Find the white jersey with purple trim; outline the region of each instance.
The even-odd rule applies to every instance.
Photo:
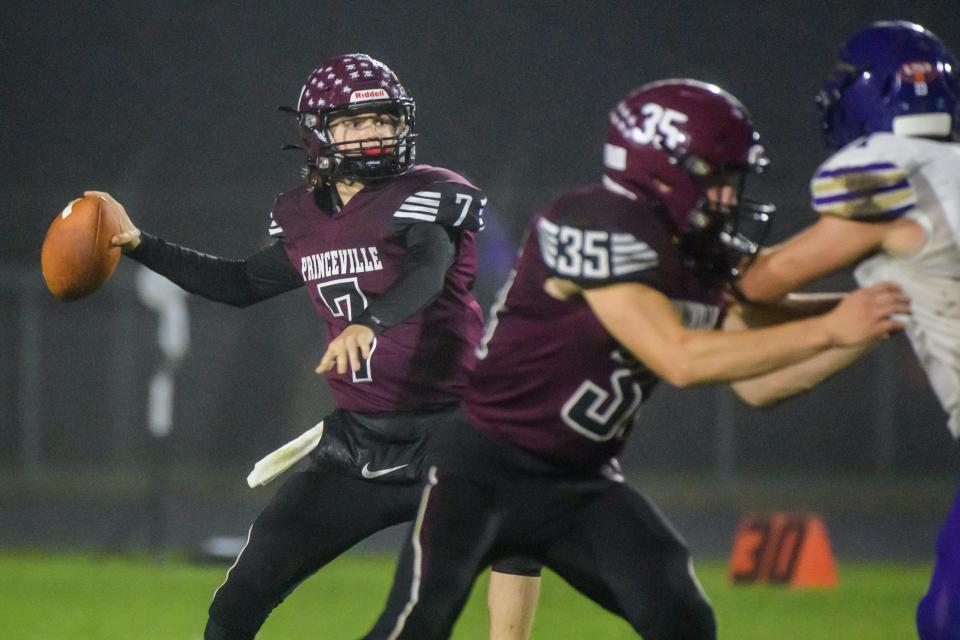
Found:
[[[864,221],[894,219],[901,216],[915,220],[925,231],[926,241],[916,253],[905,257],[878,254],[861,262],[854,274],[859,285],[867,286],[884,281],[892,281],[900,285],[912,300],[912,319],[907,326],[907,334],[939,400],[950,416],[949,427],[954,437],[960,438],[960,144],[883,134],[875,134],[853,143],[835,154],[816,172],[811,184],[814,207],[819,213]]]

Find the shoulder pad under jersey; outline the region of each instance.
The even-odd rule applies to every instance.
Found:
[[[877,143],[873,135],[848,146],[833,155],[818,169],[811,181],[812,206],[820,214],[860,221],[888,221],[903,215],[916,204],[916,194],[903,163],[894,158],[884,140]]]
[[[469,185],[452,182],[441,182],[427,185],[410,194],[393,214],[394,221],[400,223],[430,222],[439,224],[454,230],[480,231],[484,226],[483,215],[487,200],[482,191]]]

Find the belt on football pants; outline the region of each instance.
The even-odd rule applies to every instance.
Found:
[[[247,482],[250,487],[266,485],[302,459],[319,444],[323,433],[323,420],[293,440],[273,451],[256,463],[253,469],[247,477]]]

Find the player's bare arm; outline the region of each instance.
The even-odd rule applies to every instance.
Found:
[[[744,328],[760,328],[819,315],[829,312],[845,298],[846,292],[817,292],[815,293],[791,293],[774,302],[762,303],[736,300],[732,295],[726,296],[730,312],[744,323]]]
[[[798,394],[808,391],[874,349],[880,343],[879,339],[854,346],[831,348],[805,360],[754,377],[732,382],[731,387],[741,400],[753,407],[766,407]],[[841,302],[846,294],[838,292],[812,293],[791,293],[775,302],[759,304],[731,301],[722,327],[724,331],[742,331],[747,329],[771,326],[829,312]]]
[[[851,265],[879,250],[905,255],[917,250],[924,240],[922,228],[914,221],[902,218],[889,222],[863,222],[831,216],[823,216],[819,221],[782,244],[760,255],[739,280],[738,287],[747,299],[756,302],[774,302],[791,292],[801,288],[814,281]]]
[[[860,290],[850,295],[831,312],[817,317],[762,329],[724,332],[687,329],[668,297],[650,287],[633,282],[584,291],[584,297],[600,321],[619,342],[660,376],[676,386],[738,380],[755,376],[804,360],[832,347],[856,345],[888,334],[904,326],[891,318],[895,314],[909,312],[909,301],[895,285],[883,284]]]
[[[732,382],[730,386],[740,399],[751,406],[758,407],[770,406],[795,395],[805,392],[834,375],[874,349],[880,343],[879,339],[853,346],[831,348],[805,360],[754,377]],[[841,302],[846,294],[837,292],[823,293],[791,293],[776,302],[765,304],[735,303],[730,306],[723,324],[724,331],[738,331],[775,325],[828,312]]]
[[[881,338],[856,345],[831,348],[806,359],[761,375],[732,382],[730,386],[740,399],[752,407],[766,407],[798,394],[808,391],[817,385],[851,364],[880,344]],[[743,306],[733,307],[726,317],[723,326],[724,331],[744,331],[751,327],[742,315]]]
[[[880,339],[858,345],[832,348],[800,362],[770,372],[765,374],[731,383],[731,388],[742,401],[753,407],[768,407],[796,395],[806,392],[834,375],[876,348],[880,343]]]

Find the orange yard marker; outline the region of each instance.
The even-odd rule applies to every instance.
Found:
[[[732,584],[786,584],[794,588],[827,588],[836,586],[837,578],[835,562],[826,528],[821,517],[816,514],[802,514],[778,512],[770,514],[750,514],[742,518],[738,524],[728,570],[728,578]]]

